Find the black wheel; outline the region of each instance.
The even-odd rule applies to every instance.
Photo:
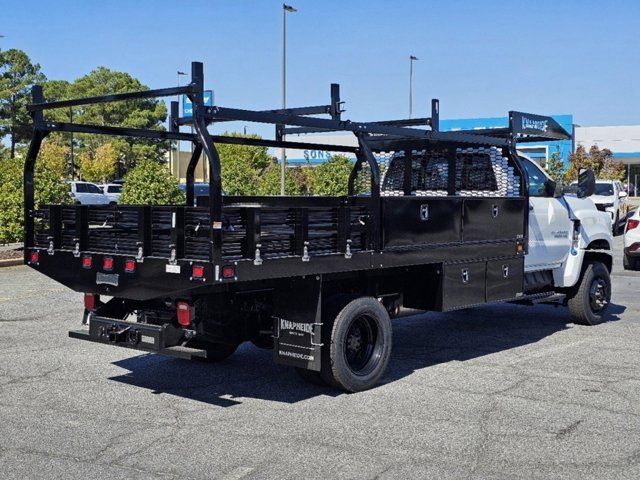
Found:
[[[590,262],[585,266],[579,283],[572,293],[568,300],[568,304],[572,320],[576,323],[586,325],[595,325],[603,322],[610,302],[611,292],[611,283],[609,273],[605,265],[599,262]]]
[[[195,338],[188,342],[186,346],[192,348],[202,349],[207,351],[207,357],[199,360],[211,363],[216,363],[224,360],[230,356],[235,352],[239,345],[238,343],[219,343]]]
[[[619,210],[616,214],[613,227],[613,235],[616,236],[620,234],[620,223]]]
[[[388,312],[374,297],[361,297],[348,302],[337,314],[333,320],[325,323],[325,329],[321,377],[326,383],[349,392],[363,391],[375,386],[386,370],[392,347],[392,327]]]

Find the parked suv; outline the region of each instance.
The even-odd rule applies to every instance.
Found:
[[[109,198],[104,194],[102,189],[97,184],[81,181],[70,182],[71,189],[71,193],[76,204],[91,205],[96,205],[109,204],[110,202]]]
[[[613,233],[616,234],[624,227],[628,210],[628,206],[627,193],[624,189],[621,182],[616,180],[597,180],[594,194],[591,198],[598,210],[609,213],[612,226]],[[577,186],[576,181],[571,186]]]
[[[109,199],[109,204],[114,204],[118,203],[122,191],[123,185],[113,183],[111,184],[100,185],[103,191],[105,196]]]

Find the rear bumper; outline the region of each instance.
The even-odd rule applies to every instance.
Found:
[[[99,343],[128,348],[141,351],[150,352],[186,359],[200,358],[206,359],[207,355],[205,350],[186,347],[180,345],[184,332],[169,325],[162,326],[129,322],[98,316],[91,316],[88,330],[75,330],[69,331],[69,337]]]

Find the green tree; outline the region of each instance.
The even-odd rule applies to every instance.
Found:
[[[255,171],[261,171],[268,167],[271,163],[272,159],[268,152],[268,147],[220,143],[216,145],[223,167],[226,162],[239,161],[249,164]],[[222,135],[236,138],[261,139],[262,137],[256,134],[244,134],[237,132],[224,132]]]
[[[101,182],[105,183],[113,178],[116,172],[116,168],[118,159],[118,152],[112,143],[105,143],[94,149],[86,149],[80,154],[79,159],[80,172],[83,179],[92,182]]]
[[[222,174],[222,186],[226,194],[231,195],[257,195],[260,175],[270,164],[272,158],[269,156],[267,147],[245,145],[227,144],[220,143],[216,145],[220,157]],[[234,137],[243,137],[257,139],[262,138],[256,134],[249,135],[245,135],[235,132],[226,132],[222,135]]]
[[[564,162],[558,150],[554,151],[546,165],[546,170],[550,177],[556,181],[562,181],[565,173],[565,167]]]
[[[21,240],[23,236],[23,207],[24,203],[23,188],[23,179],[24,159],[19,157],[10,158],[8,154],[0,164],[0,242],[12,242]],[[42,204],[59,203],[71,203],[69,186],[62,177],[64,170],[64,163],[59,160],[61,151],[57,145],[47,142],[42,145],[43,154],[36,163],[35,172],[35,188],[34,197],[36,209]]]
[[[185,197],[184,192],[180,189],[178,181],[169,171],[166,165],[148,159],[140,161],[134,168],[132,168],[125,177],[125,182],[120,199],[120,203],[127,204],[159,205],[182,204],[185,202]]]
[[[127,101],[104,103],[64,109],[52,110],[46,114],[53,120],[100,125],[121,126],[146,129],[163,130],[167,112],[164,102],[154,99],[136,99]],[[149,88],[127,73],[110,70],[104,67],[100,67],[71,83],[60,81],[47,82],[44,87],[45,99],[56,100],[128,92],[148,89]],[[151,139],[112,137],[108,138],[100,135],[76,134],[74,139],[79,153],[86,150],[92,151],[88,156],[95,156],[95,151],[105,143],[110,143],[117,152],[119,170],[122,174],[142,160],[150,159],[162,162],[167,148],[167,142]]]
[[[31,135],[30,118],[26,109],[26,105],[31,102],[31,87],[35,84],[44,83],[45,77],[40,71],[39,63],[33,64],[26,53],[17,49],[10,49],[5,51],[0,51],[0,138],[9,135],[10,159],[15,157],[16,145],[29,139]]]
[[[323,163],[316,167],[310,169],[308,176],[309,178],[309,188],[312,194],[316,195],[335,196],[347,195],[348,191],[348,180],[353,167],[353,163],[349,158],[344,155],[337,154],[332,156],[331,159]]]
[[[260,177],[257,193],[258,195],[271,196],[280,195],[281,189],[281,170],[279,164],[275,163],[263,171]],[[285,170],[285,195],[299,195],[303,193],[303,189],[304,173],[300,167],[289,168]]]

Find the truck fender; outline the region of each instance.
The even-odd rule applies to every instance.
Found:
[[[570,254],[560,267],[553,270],[554,284],[557,287],[571,287],[577,284],[579,280],[584,262],[591,259],[601,261],[611,272],[612,262],[612,255],[609,244],[609,239],[606,235],[602,235],[601,238],[593,238],[586,248],[580,248]],[[604,249],[605,243],[609,248]]]

